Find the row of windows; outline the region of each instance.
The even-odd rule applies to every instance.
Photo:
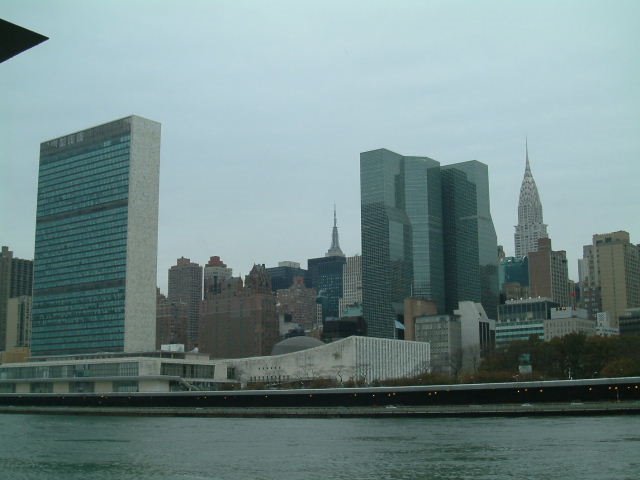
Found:
[[[53,178],[47,182],[40,182],[38,198],[39,201],[54,197],[59,194],[67,194],[90,189],[105,182],[113,182],[114,178],[122,179],[125,183],[129,176],[129,168],[127,162],[111,162],[113,165],[105,165],[98,168],[92,168],[90,172],[67,171],[58,178]],[[83,187],[78,190],[78,186]]]
[[[82,196],[82,201],[76,200],[72,202],[59,205],[52,203],[37,208],[37,220],[44,216],[54,215],[58,214],[71,212],[87,208],[94,207],[118,200],[123,200],[127,198],[128,190],[123,188],[121,192],[117,192],[111,195],[103,195],[99,193],[95,195],[88,195]],[[50,208],[45,208],[49,206],[50,204]]]
[[[118,273],[122,274],[116,278],[125,278],[126,266],[122,260],[106,261],[102,259],[96,259],[92,262],[87,262],[83,265],[78,264],[74,269],[73,264],[66,267],[61,267],[55,266],[48,269],[44,268],[36,270],[35,275],[37,282],[37,288],[45,288],[44,284],[53,280],[60,280],[60,285],[69,284],[87,283],[81,280],[81,279],[91,275],[98,275],[102,274],[106,277],[111,274]]]
[[[72,275],[65,275],[61,274],[57,276],[53,277],[51,281],[37,281],[37,289],[41,289],[66,286],[70,287],[74,285],[84,286],[82,284],[93,283],[98,283],[112,281],[123,280],[126,274],[125,267],[118,269],[113,268],[108,271],[102,271],[100,270],[88,272],[84,275],[80,275],[72,270],[71,268],[69,272]]]
[[[81,178],[91,176],[102,175],[106,172],[117,170],[115,169],[128,171],[129,161],[128,151],[121,154],[111,155],[101,155],[97,163],[89,164],[85,162],[79,162],[79,165],[69,165],[59,168],[45,167],[40,170],[39,181],[39,185],[44,188],[69,181],[75,181]]]
[[[47,215],[49,210],[62,205],[76,205],[85,200],[95,198],[104,199],[103,203],[108,199],[113,198],[115,194],[118,199],[128,199],[128,175],[113,175],[106,178],[103,177],[92,181],[87,180],[81,184],[79,179],[77,184],[83,187],[78,189],[76,185],[63,189],[67,191],[58,189],[47,192],[42,192],[38,197],[38,202],[39,208],[36,210],[39,216]]]
[[[69,232],[73,232],[79,228],[83,228],[95,225],[101,225],[107,222],[120,219],[127,219],[128,210],[125,205],[119,205],[108,209],[95,212],[91,212],[72,216],[45,223],[38,224],[38,232],[46,233]]]
[[[85,301],[81,302],[76,301],[72,303],[65,302],[61,304],[59,303],[49,306],[45,303],[41,303],[37,306],[41,311],[45,308],[49,315],[56,315],[60,317],[66,317],[73,322],[73,316],[78,314],[83,315],[89,308],[98,311],[102,309],[109,309],[112,311],[124,311],[124,298],[120,298],[115,300],[109,301],[94,302],[89,299]],[[44,315],[40,314],[42,318]]]
[[[125,258],[126,234],[126,228],[122,227],[109,233],[107,237],[98,237],[79,239],[71,243],[67,244],[57,241],[53,244],[47,241],[41,242],[38,246],[36,268],[36,272],[40,262],[47,261],[49,265],[54,264],[56,259],[60,259],[60,262],[76,261],[89,258],[96,255]]]
[[[161,375],[176,376],[184,378],[214,378],[215,369],[214,365],[181,364],[180,364],[164,363],[161,366]]]
[[[39,267],[35,269],[35,275],[40,281],[52,275],[59,275],[70,268],[77,267],[72,272],[88,270],[95,267],[104,268],[119,266],[125,267],[126,262],[126,258],[118,258],[108,254],[108,252],[101,254],[96,251],[94,255],[72,261],[56,262],[39,262]],[[98,245],[96,248],[100,248]]]
[[[31,379],[94,377],[123,376],[138,376],[139,369],[137,362],[125,362],[117,363],[86,364],[75,364],[48,366],[10,367],[0,368],[0,379],[6,380],[23,379]]]
[[[46,176],[49,172],[53,172],[74,170],[85,164],[99,164],[100,162],[113,156],[118,156],[129,150],[129,143],[122,143],[111,146],[92,148],[81,153],[73,155],[68,155],[68,153],[63,153],[52,155],[45,155],[42,159],[40,167],[41,176]]]
[[[86,337],[88,338],[100,336],[102,340],[109,339],[119,340],[124,334],[124,324],[122,315],[118,316],[114,315],[99,317],[92,317],[84,316],[77,322],[69,321],[70,319],[62,317],[57,319],[61,321],[51,321],[43,320],[39,314],[33,318],[33,327],[38,326],[37,330],[38,338],[59,339],[63,339],[68,338],[81,340]],[[80,332],[78,327],[83,327]]]

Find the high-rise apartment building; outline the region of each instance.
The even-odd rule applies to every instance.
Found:
[[[542,207],[537,187],[531,171],[528,153],[528,145],[526,145],[526,163],[524,177],[521,186],[518,207],[518,225],[514,228],[516,229],[514,237],[515,243],[515,257],[522,257],[527,256],[529,252],[537,251],[538,239],[548,237],[547,230],[547,226],[543,222],[543,216]]]
[[[212,296],[203,302],[200,330],[200,351],[210,354],[217,358],[235,358],[270,355],[273,347],[279,339],[279,329],[276,311],[276,299],[271,290],[270,279],[263,265],[255,265],[245,279],[244,285],[240,278],[231,278],[223,285],[220,293]]]
[[[568,267],[565,250],[553,251],[550,238],[540,238],[538,241],[538,246],[536,251],[529,252],[528,256],[529,282],[529,291],[531,297],[545,297],[550,298],[556,303],[562,307],[566,307],[571,306],[571,297],[569,289]]]
[[[6,246],[2,246],[0,258],[0,351],[13,347],[12,342],[7,341],[8,329],[13,331],[18,327],[15,325],[8,325],[10,317],[13,322],[15,318],[9,315],[9,300],[25,296],[31,297],[32,293],[33,261],[13,257],[13,252]],[[30,313],[28,317],[30,319]]]
[[[343,287],[342,298],[339,299],[340,318],[347,307],[362,304],[362,257],[358,255],[346,257],[346,263],[343,270]]]
[[[371,336],[396,337],[396,323],[403,320],[403,300],[409,297],[435,302],[439,313],[452,313],[461,301],[483,302],[488,314],[495,318],[498,299],[498,252],[496,235],[490,213],[488,174],[487,166],[477,161],[464,162],[443,167],[436,161],[427,157],[405,157],[384,149],[361,153],[361,190],[363,313]]]
[[[200,305],[202,300],[203,278],[203,270],[201,266],[196,263],[191,262],[189,258],[182,257],[177,260],[176,264],[169,269],[168,276],[168,291],[167,298],[169,302],[174,304],[181,303],[186,304],[189,312],[188,333],[188,348],[191,349],[198,343],[198,330],[200,311]]]
[[[271,279],[272,289],[275,292],[282,289],[286,289],[294,285],[296,277],[303,277],[307,286],[311,285],[311,281],[307,278],[308,274],[307,270],[300,268],[300,264],[298,262],[288,261],[280,261],[277,267],[270,267],[266,269]]]
[[[581,284],[585,306],[591,316],[597,311],[606,312],[614,327],[618,325],[618,319],[624,313],[626,309],[640,307],[640,247],[631,243],[628,232],[623,231],[593,235],[592,245],[584,247],[584,255],[581,271]]]
[[[232,277],[232,268],[229,267],[221,260],[219,256],[212,256],[208,262],[204,267],[204,298],[207,298],[220,292],[222,287],[228,279]]]
[[[157,231],[160,149],[160,124],[137,116],[132,116],[41,143],[39,174],[33,288],[33,319],[31,348],[33,356],[41,356],[103,352],[131,352],[152,351],[155,347]]]
[[[191,345],[188,337],[189,323],[189,317],[190,313],[188,304],[183,302],[170,302],[165,295],[161,294],[158,289],[157,295],[156,322],[156,349],[160,350],[163,345],[174,344]]]
[[[317,307],[316,300],[317,295],[315,289],[306,287],[304,283],[304,277],[299,276],[294,278],[294,282],[289,288],[283,289],[279,289],[276,294],[277,302],[277,313],[286,317],[291,323],[299,325],[306,331],[310,331],[316,328]]]

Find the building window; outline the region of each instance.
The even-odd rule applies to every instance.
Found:
[[[0,384],[0,393],[15,393],[16,389],[16,387],[15,383],[2,383],[4,384]]]
[[[139,390],[138,381],[113,381],[113,392],[118,393],[138,392]]]
[[[35,382],[30,384],[30,393],[53,393],[53,383],[51,382]]]
[[[93,393],[95,389],[95,385],[94,382],[69,382],[69,393]]]

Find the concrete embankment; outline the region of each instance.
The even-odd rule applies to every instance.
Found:
[[[0,406],[0,414],[32,414],[130,416],[226,417],[267,418],[367,418],[373,417],[390,418],[415,417],[419,418],[466,417],[508,417],[531,416],[566,416],[629,415],[640,414],[640,401],[626,401],[625,402],[555,403],[531,404],[462,405],[450,406],[414,406],[346,407],[257,407],[239,408],[203,407],[84,407]]]

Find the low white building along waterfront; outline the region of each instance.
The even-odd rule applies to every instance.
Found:
[[[280,355],[229,360],[225,360],[228,369],[235,369],[235,379],[244,384],[255,382],[266,383],[286,383],[298,381],[327,380],[341,384],[351,382],[366,384],[387,380],[411,378],[430,371],[430,343],[366,337],[352,336],[335,342]],[[284,342],[294,342],[307,337],[294,337]]]
[[[367,385],[380,381],[411,378],[428,372],[430,367],[430,347],[429,343],[353,336],[335,342],[279,355],[236,359],[210,359],[208,355],[177,352],[158,352],[136,355],[101,355],[0,365],[0,393],[60,393],[161,392],[199,390],[219,390],[244,386],[251,383],[286,383],[298,381],[328,380],[343,383],[352,382]]]

